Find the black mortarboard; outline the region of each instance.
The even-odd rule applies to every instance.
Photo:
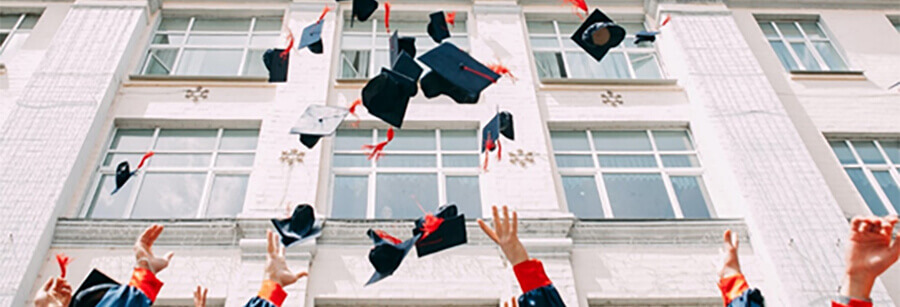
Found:
[[[448,29],[448,25],[443,11],[437,11],[439,12],[434,12],[429,15],[430,20],[427,26],[427,32],[434,41],[439,44],[445,39],[450,37],[451,35]]]
[[[415,37],[400,37],[397,30],[392,35],[389,42],[390,54],[390,62],[395,63],[400,54],[404,52],[410,56],[414,58],[416,54]]]
[[[392,74],[398,74],[404,78],[398,79],[410,97],[417,95],[418,85],[418,81],[423,71],[422,67],[409,55],[404,52],[394,61],[390,70],[385,70],[385,72]]]
[[[321,235],[322,229],[321,222],[316,222],[313,207],[308,204],[302,204],[295,207],[291,217],[286,219],[270,219],[281,237],[281,241],[284,246],[289,246],[297,242],[301,242]]]
[[[375,245],[370,251],[368,256],[370,263],[374,266],[375,271],[367,283],[366,286],[379,281],[393,274],[400,265],[405,257],[412,248],[414,244],[421,236],[417,235],[412,238],[402,242],[380,230],[368,229],[367,234],[373,241]]]
[[[476,103],[482,90],[496,81],[501,76],[467,54],[451,43],[446,42],[420,56],[419,60],[433,69],[423,77],[421,84],[423,91],[428,99],[440,94],[446,94],[452,98],[458,103]],[[440,77],[432,76],[436,74]]]
[[[362,91],[362,103],[367,109],[369,113],[398,128],[401,128],[409,102],[411,89],[408,78],[387,68],[383,68],[380,74],[368,81]]]
[[[515,140],[513,117],[511,113],[504,111],[499,113],[493,118],[485,126],[482,131],[482,147],[481,151],[484,152],[487,150],[493,151],[497,146],[490,146],[487,144],[497,142],[501,134],[511,140]]]
[[[93,307],[97,305],[109,290],[120,285],[119,283],[96,269],[93,269],[84,280],[72,296],[69,307]]]
[[[458,213],[455,203],[440,207],[435,215],[428,215],[415,221],[416,228],[412,230],[414,235],[422,235],[422,238],[415,243],[418,256],[421,257],[450,248],[467,243],[467,237],[465,221],[465,216]]]
[[[570,38],[592,56],[598,62],[603,58],[610,49],[620,44],[624,38],[626,33],[625,29],[615,23],[598,9],[595,9],[575,32]]]
[[[636,45],[640,43],[645,41],[650,42],[655,42],[656,36],[660,32],[656,31],[641,31],[637,33],[636,32],[635,37],[634,44]]]
[[[289,60],[289,52],[285,53],[283,49],[268,49],[263,55],[262,59],[266,68],[269,72],[269,78],[268,82],[286,82]],[[284,53],[284,57],[280,55]]]
[[[365,22],[377,9],[379,4],[376,0],[352,0],[352,10],[351,23],[353,15],[361,22]]]
[[[308,26],[303,30],[298,47],[298,49],[302,49],[308,47],[310,51],[315,54],[319,54],[323,53],[323,45],[321,35],[322,30],[324,23],[320,20]]]
[[[143,155],[141,159],[137,168],[133,171],[130,170],[130,166],[128,162],[124,161],[118,164],[116,170],[116,187],[111,193],[111,195],[116,193],[120,189],[124,186],[124,184],[142,168],[145,163],[147,159],[154,155],[154,152],[150,151]]]
[[[321,137],[328,136],[334,133],[343,120],[349,113],[348,109],[334,106],[314,105],[310,105],[301,116],[291,129],[290,133],[300,135],[300,142],[308,148],[314,147]]]

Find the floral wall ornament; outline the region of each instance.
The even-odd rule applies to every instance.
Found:
[[[518,149],[509,154],[510,158],[509,160],[511,164],[520,166],[524,168],[531,164],[535,164],[535,157],[539,155],[531,151],[527,152],[521,149]]]
[[[208,99],[209,89],[204,88],[198,85],[196,89],[187,89],[185,92],[185,98],[191,100],[196,103],[197,102],[201,99]]]
[[[291,166],[295,163],[302,163],[305,156],[305,152],[300,152],[299,149],[294,148],[289,150],[282,151],[281,158],[280,156],[280,161],[287,164]]]
[[[608,89],[605,93],[601,94],[603,104],[608,104],[614,107],[624,104],[621,94],[618,94],[613,92],[609,90]]]

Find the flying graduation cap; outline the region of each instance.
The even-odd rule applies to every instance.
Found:
[[[323,53],[323,44],[321,34],[323,27],[324,23],[321,19],[316,22],[306,27],[303,31],[298,45],[298,49],[309,48],[310,52],[314,54],[319,54]]]
[[[390,54],[390,63],[395,63],[399,57],[401,53],[405,53],[414,58],[416,55],[415,37],[400,37],[398,31],[394,31],[393,35],[391,37],[389,42]]]
[[[434,42],[439,44],[445,39],[451,37],[448,27],[448,23],[445,15],[443,11],[437,11],[439,12],[434,12],[429,15],[430,20],[427,26],[427,32],[430,37],[434,40]]]
[[[624,39],[626,33],[625,29],[615,23],[598,9],[595,9],[575,32],[571,37],[572,40],[599,62],[611,48],[619,45]]]
[[[138,167],[134,171],[130,171],[130,166],[128,162],[124,161],[119,164],[116,169],[116,188],[112,191],[111,195],[115,194],[119,190],[124,186],[124,184],[142,168],[145,163],[147,159],[154,155],[154,152],[151,151],[145,154],[144,154],[139,163]]]
[[[368,81],[362,91],[362,104],[368,109],[369,113],[398,128],[402,126],[403,121],[409,103],[409,99],[417,93],[418,89],[417,82],[423,70],[412,58],[402,51],[393,64],[391,69],[383,68],[379,75]]]
[[[108,291],[116,287],[120,286],[120,284],[97,269],[93,269],[74,293],[69,304],[69,307],[96,307]]]
[[[412,248],[415,242],[418,241],[421,235],[417,235],[405,241],[401,241],[380,230],[368,229],[367,234],[373,241],[375,245],[370,251],[368,257],[375,270],[373,274],[366,284],[367,286],[383,279],[393,274],[400,265],[405,257]]]
[[[424,94],[428,98],[432,98],[442,94],[449,95],[456,103],[477,103],[481,92],[488,86],[497,81],[501,76],[466,53],[451,43],[445,42],[420,56],[419,60],[432,69],[422,79],[420,83]]]
[[[439,208],[436,214],[427,214],[415,222],[416,228],[413,229],[413,235],[421,235],[421,238],[415,244],[418,256],[421,257],[460,245],[467,243],[467,236],[465,222],[465,216],[462,214],[458,214],[457,208],[455,204],[450,204]]]
[[[262,59],[265,66],[269,72],[269,77],[268,82],[285,82],[286,80],[289,63],[289,53],[283,52],[287,49],[267,49],[263,55]],[[286,54],[283,57],[282,54]]]
[[[300,142],[308,148],[314,147],[321,137],[332,135],[344,119],[349,113],[348,109],[340,107],[319,105],[310,105],[290,130],[290,134],[299,134]]]
[[[636,32],[635,37],[634,44],[636,45],[642,42],[655,42],[656,36],[656,35],[660,33],[659,31],[641,31],[637,33]]]
[[[320,236],[322,232],[322,222],[315,219],[313,207],[308,204],[302,204],[295,207],[290,218],[284,219],[270,219],[276,230],[280,235],[282,244],[287,247],[293,244]]]
[[[482,142],[481,153],[491,152],[497,149],[497,159],[500,160],[502,153],[502,148],[500,142],[500,134],[511,140],[515,140],[515,135],[514,131],[513,118],[512,114],[506,111],[503,111],[496,114],[482,130]],[[483,168],[487,170],[489,158],[486,154]]]
[[[376,0],[352,0],[352,8],[351,25],[352,27],[353,17],[356,17],[357,21],[363,22],[367,21],[371,16],[377,9],[379,4]]]

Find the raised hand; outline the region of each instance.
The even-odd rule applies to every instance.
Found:
[[[194,296],[194,306],[197,307],[206,307],[208,288],[203,288],[199,284],[193,294]]]
[[[268,279],[273,281],[284,287],[292,284],[296,282],[301,278],[307,276],[307,272],[294,273],[288,268],[285,257],[284,246],[281,245],[277,237],[271,230],[267,230],[267,246],[266,265],[265,272]]]
[[[72,289],[68,282],[64,279],[56,277],[52,277],[48,279],[35,296],[34,301],[35,306],[40,307],[63,307],[68,306],[72,297]]]
[[[162,232],[164,228],[162,225],[154,224],[144,230],[144,231],[135,243],[134,246],[135,257],[137,262],[137,267],[150,270],[152,273],[157,274],[167,267],[174,254],[173,252],[169,252],[163,257],[156,257],[152,251],[152,245]]]
[[[724,277],[736,274],[741,273],[740,264],[738,258],[738,251],[739,241],[738,237],[733,235],[731,230],[725,230],[723,238],[723,246],[720,251],[722,263],[717,275],[720,279]]]
[[[891,216],[883,218],[875,217],[857,217],[852,218],[849,240],[850,244],[846,256],[847,265],[844,285],[841,289],[841,295],[864,299],[868,298],[877,277],[885,271],[900,258],[900,239],[892,239],[893,228],[898,222],[898,216]]]
[[[509,262],[514,266],[529,259],[527,252],[517,237],[517,232],[518,222],[517,213],[513,211],[511,223],[510,220],[507,206],[503,206],[503,219],[500,218],[497,206],[492,207],[494,228],[492,229],[482,220],[478,218],[478,223],[485,234],[498,244]]]
[[[513,296],[512,298],[511,296],[510,302],[504,302],[504,307],[518,307],[517,300],[515,296]]]

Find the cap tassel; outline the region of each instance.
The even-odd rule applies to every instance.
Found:
[[[569,3],[572,7],[573,13],[581,19],[585,19],[588,11],[588,8],[586,3],[585,0],[563,0],[564,2]]]
[[[496,83],[497,81],[496,79],[482,72],[473,69],[467,66],[463,65],[462,64],[462,69],[470,72],[488,80],[492,82],[492,83]]]
[[[317,21],[317,23],[321,22],[326,16],[329,11],[330,11],[330,7],[326,5],[327,6],[324,6],[323,10],[320,16]]]
[[[367,160],[372,160],[373,158],[377,161],[383,154],[383,150],[387,144],[393,140],[394,136],[394,131],[392,127],[387,130],[387,140],[374,145],[362,145],[363,150],[372,150],[368,154]]]
[[[457,15],[457,11],[454,11],[446,13],[446,22],[451,25],[455,28],[455,20]]]
[[[501,63],[497,63],[499,64],[491,64],[487,65],[487,67],[496,73],[500,75],[508,75],[513,82],[514,84],[517,80],[517,78],[512,74],[510,70]]]
[[[356,114],[356,109],[360,104],[361,106],[361,99],[359,98],[353,102],[349,108],[349,113],[355,117],[356,121],[352,123],[351,122],[351,127],[356,128],[358,127],[361,120],[357,113]]]
[[[396,238],[381,230],[374,230],[374,232],[377,236],[394,244],[400,244],[402,241]]]
[[[488,168],[490,152],[494,149],[495,144],[491,136],[489,134],[488,137],[485,141],[485,157],[483,165],[483,170],[488,172]]]
[[[390,25],[389,21],[390,17],[390,12],[391,6],[389,2],[385,1],[384,5],[385,11],[384,18],[384,22],[387,33],[390,33]]]
[[[153,151],[150,151],[145,154],[144,154],[139,163],[139,164],[135,170],[135,172],[140,169],[142,168],[146,161],[147,160],[155,154]]]
[[[443,218],[439,218],[430,213],[427,213],[423,207],[416,198],[415,194],[411,194],[410,196],[421,211],[423,212],[425,221],[420,229],[422,231],[422,235],[419,240],[420,241],[424,240],[427,236],[436,231],[443,222],[444,220]]]
[[[291,30],[289,29],[288,28],[288,33],[286,39],[287,37],[288,43],[287,48],[279,54],[279,55],[282,60],[287,59],[294,44],[294,40],[295,40]]]
[[[666,17],[661,24],[661,26],[664,26],[668,24],[671,20],[671,15],[669,14],[668,13]]]
[[[63,253],[60,253],[56,254],[56,259],[59,265],[61,273],[60,278],[66,278],[67,267],[69,263],[70,263],[72,259]]]

